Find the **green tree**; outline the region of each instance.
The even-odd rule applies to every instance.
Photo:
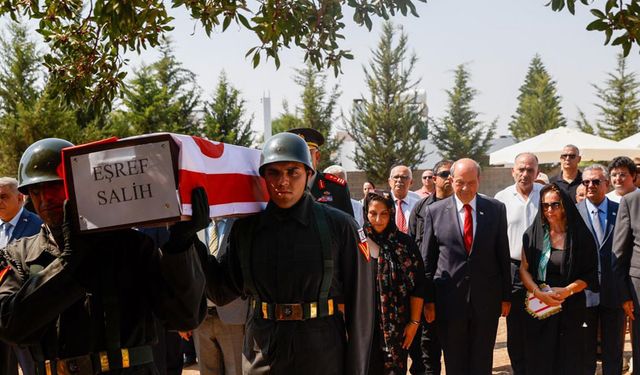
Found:
[[[249,147],[253,145],[254,137],[251,127],[253,116],[246,120],[243,119],[246,115],[245,100],[240,97],[240,92],[230,84],[224,71],[220,75],[217,87],[212,101],[204,103],[203,134],[209,139],[226,143]]]
[[[566,126],[566,121],[561,112],[560,97],[557,93],[556,86],[556,82],[552,80],[545,67],[539,55],[536,54],[530,64],[523,85],[519,88],[520,93],[518,97],[519,103],[515,113],[509,125],[509,129],[515,138],[520,141],[543,133],[548,130],[562,126]]]
[[[608,78],[604,82],[604,87],[593,85],[596,90],[597,97],[600,99],[600,103],[596,105],[599,110],[599,121],[597,121],[597,128],[600,135],[615,140],[620,140],[640,132],[640,85],[635,72],[630,72],[627,66],[625,57],[619,53],[617,60],[617,67],[615,72],[607,74]]]
[[[294,113],[290,110],[288,102],[285,99],[282,104],[284,113],[272,120],[272,134],[275,134],[286,131],[290,129],[304,127],[303,121]]]
[[[595,19],[588,25],[586,29],[592,31],[599,31],[605,33],[605,45],[610,43],[614,46],[618,45],[622,46],[624,56],[628,55],[634,43],[640,47],[640,0],[607,0],[604,2],[597,2],[597,4],[603,4],[598,8],[592,8],[591,12]],[[554,11],[562,11],[566,6],[571,14],[575,14],[575,5],[578,1],[584,5],[590,5],[595,2],[591,0],[552,0],[547,3]]]
[[[372,51],[373,56],[369,64],[369,68],[363,68],[369,92],[369,99],[361,98],[352,110],[347,122],[348,132],[356,144],[354,160],[358,168],[364,170],[369,178],[377,182],[386,181],[389,172],[394,165],[403,164],[413,169],[426,158],[426,154],[419,141],[419,130],[423,121],[417,108],[413,104],[412,96],[407,94],[415,90],[420,81],[412,78],[417,56],[408,54],[408,37],[401,29],[398,38],[394,25],[386,21],[376,49]]]
[[[62,107],[57,99],[52,95],[47,86],[41,56],[37,49],[35,42],[31,40],[26,26],[15,22],[9,28],[9,35],[3,35],[0,39],[0,137],[3,145],[0,149],[0,175],[16,176],[19,159],[26,148],[32,143],[42,138],[53,137],[65,138],[73,142],[84,141],[83,131],[77,126],[74,112]]]
[[[337,101],[341,94],[338,85],[333,86],[330,91],[327,91],[327,79],[326,75],[318,71],[311,63],[307,63],[305,67],[300,69],[296,69],[296,74],[293,81],[302,88],[301,103],[296,109],[297,116],[300,120],[302,126],[312,128],[320,132],[325,139],[325,143],[322,147],[321,158],[317,166],[318,170],[323,170],[327,167],[337,162],[336,159],[337,153],[342,141],[331,135],[333,125],[337,119],[336,113]],[[291,121],[288,125],[292,125],[297,121]]]
[[[497,120],[488,125],[478,120],[478,113],[472,109],[471,104],[477,94],[477,90],[469,86],[470,74],[463,63],[455,69],[454,88],[447,90],[448,100],[448,108],[444,117],[440,120],[432,123],[432,141],[437,147],[444,158],[455,160],[465,157],[481,162],[486,159],[486,154],[495,131]]]
[[[119,110],[112,118],[115,123],[109,128],[122,130],[121,122],[129,123],[129,132],[134,135],[165,131],[186,134],[199,134],[198,123],[196,112],[200,103],[200,90],[197,85],[194,73],[182,67],[181,63],[175,59],[170,40],[165,40],[161,47],[161,56],[159,60],[150,65],[144,65],[134,72],[133,78],[128,84],[124,91],[123,100],[124,109]]]
[[[263,59],[271,59],[279,66],[279,51],[295,46],[305,51],[305,59],[313,63],[318,69],[322,67],[333,68],[336,75],[340,70],[340,60],[353,58],[348,50],[341,49],[340,44],[344,36],[343,7],[353,11],[353,22],[372,28],[372,15],[387,19],[397,13],[417,15],[414,2],[427,0],[336,1],[262,0],[249,2],[245,0],[129,0],[101,1],[67,0],[45,1],[4,0],[0,4],[0,16],[7,14],[15,21],[21,14],[39,21],[39,30],[52,51],[44,57],[52,76],[53,87],[68,100],[78,103],[109,104],[113,100],[125,77],[124,66],[127,62],[121,57],[125,52],[158,46],[162,36],[172,30],[173,17],[168,15],[166,7],[183,8],[201,25],[208,36],[215,32],[225,31],[232,22],[256,35],[257,45],[248,51],[254,68]]]

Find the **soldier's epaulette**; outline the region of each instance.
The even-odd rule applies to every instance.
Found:
[[[329,181],[333,182],[342,186],[346,186],[347,182],[343,179],[332,174],[325,173],[324,176],[325,179]]]

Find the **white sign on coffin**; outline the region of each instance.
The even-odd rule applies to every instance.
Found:
[[[92,152],[71,157],[71,172],[76,200],[80,230],[84,231],[109,227],[124,226],[180,217],[180,205],[175,187],[175,178],[169,140]]]

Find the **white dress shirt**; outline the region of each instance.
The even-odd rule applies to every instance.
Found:
[[[617,193],[616,190],[613,190],[605,195],[610,200],[617,203],[620,203],[622,196]],[[638,190],[640,190],[640,188],[636,188],[636,192]]]
[[[526,199],[516,190],[516,184],[509,186],[496,194],[494,198],[505,204],[507,217],[507,230],[509,243],[510,255],[512,259],[517,260],[521,259],[522,244],[523,234],[533,222],[538,211],[540,198],[540,192],[543,186],[534,182],[532,190]]]
[[[460,231],[464,239],[464,225],[465,217],[466,213],[464,208],[464,204],[454,193],[454,197],[456,204],[458,215],[459,220],[458,221]],[[472,207],[473,230],[473,239],[475,236],[477,225],[477,212],[476,208],[477,200],[477,194],[468,204]]]
[[[402,200],[403,204],[402,205],[404,215],[408,226],[409,217],[416,203],[421,200],[420,196],[415,192],[409,191],[406,196]],[[391,193],[394,203],[394,205],[397,209],[397,198],[393,194],[393,190]]]

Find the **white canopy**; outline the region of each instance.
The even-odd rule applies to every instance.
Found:
[[[552,163],[559,162],[561,152],[563,147],[568,144],[572,144],[578,147],[583,161],[598,160],[610,160],[617,156],[623,156],[636,157],[640,156],[640,149],[637,147],[631,147],[623,145],[618,142],[582,132],[576,129],[565,127],[561,127],[549,130],[542,134],[496,151],[490,154],[490,165],[512,165],[516,156],[520,153],[525,152],[530,152],[535,154],[538,158],[540,163]]]
[[[640,147],[640,133],[638,133],[619,141],[618,143],[626,147],[631,147],[636,148]]]

